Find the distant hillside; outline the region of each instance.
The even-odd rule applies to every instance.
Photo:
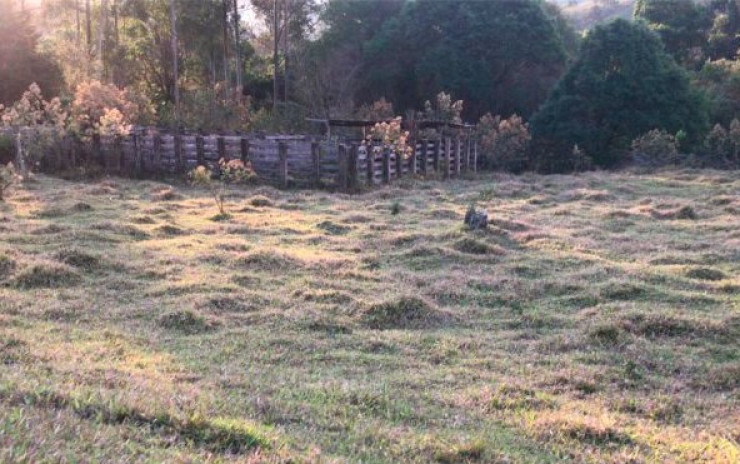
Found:
[[[553,3],[557,4],[561,7],[563,11],[572,21],[577,30],[587,30],[598,24],[608,21],[615,18],[631,18],[633,11],[635,0],[548,0]]]

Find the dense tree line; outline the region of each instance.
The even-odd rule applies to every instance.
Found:
[[[449,101],[462,100],[461,117],[468,122],[481,121],[481,132],[490,143],[507,139],[489,152],[517,161],[517,167],[553,170],[572,169],[584,157],[597,166],[614,167],[629,161],[634,139],[653,130],[672,136],[682,152],[706,152],[705,137],[716,123],[728,129],[740,110],[740,65],[735,61],[740,43],[740,3],[735,0],[637,0],[633,20],[617,20],[579,34],[555,4],[541,0],[461,0],[453,2],[415,0],[47,0],[39,7],[24,9],[22,1],[0,0],[0,36],[0,104],[11,105],[32,82],[37,82],[47,96],[61,96],[61,103],[72,100],[79,86],[92,81],[127,89],[125,96],[134,100],[140,122],[208,129],[297,131],[306,129],[305,117],[417,117],[442,91]],[[488,167],[507,168],[501,160],[483,160]],[[516,147],[516,156],[504,154],[504,147]],[[246,22],[247,7],[257,20]]]

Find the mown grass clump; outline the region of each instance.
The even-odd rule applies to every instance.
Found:
[[[265,196],[261,195],[256,195],[251,197],[247,200],[248,204],[254,207],[269,207],[273,205],[272,200]]]
[[[14,281],[15,286],[22,289],[47,288],[61,288],[75,286],[79,284],[82,280],[80,276],[74,269],[67,265],[54,263],[44,263],[40,264],[36,264],[24,269],[15,276]]]
[[[275,252],[259,251],[255,251],[241,258],[237,261],[237,265],[258,270],[273,271],[299,269],[303,267],[303,263],[298,259],[288,255]]]
[[[207,319],[202,315],[190,310],[178,310],[163,314],[157,318],[157,325],[165,329],[178,331],[187,334],[196,334],[209,331],[215,328],[215,323]]]
[[[352,228],[348,226],[339,224],[332,221],[327,220],[319,223],[316,227],[321,230],[322,230],[331,235],[342,235],[346,234],[352,230]]]
[[[412,296],[404,296],[399,298],[370,306],[361,316],[362,323],[369,328],[377,330],[408,329],[427,329],[437,327],[449,319],[430,303],[420,297]]]
[[[60,251],[55,255],[55,259],[65,264],[88,272],[97,269],[101,267],[101,258],[97,255],[91,254],[81,250],[73,248],[68,248]]]
[[[12,258],[4,254],[0,254],[0,281],[4,280],[10,276],[16,268],[16,261]]]
[[[726,279],[727,275],[721,271],[715,269],[709,268],[694,268],[686,271],[686,276],[693,279],[700,280],[717,281]]]
[[[478,255],[502,255],[505,253],[501,248],[473,238],[467,237],[456,241],[453,245],[454,249],[463,253]]]

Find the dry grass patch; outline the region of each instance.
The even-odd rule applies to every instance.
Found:
[[[157,326],[165,329],[172,330],[188,334],[196,334],[210,331],[216,328],[219,324],[214,320],[206,317],[192,310],[178,310],[163,314],[156,319]]]

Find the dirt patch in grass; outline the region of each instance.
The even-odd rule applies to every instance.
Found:
[[[159,226],[156,230],[160,236],[166,236],[170,237],[177,236],[188,235],[187,231],[176,226],[166,224],[168,225]]]
[[[148,233],[132,225],[109,222],[104,223],[94,224],[91,228],[95,230],[110,232],[117,235],[127,236],[137,240],[144,240],[150,238]]]
[[[369,328],[377,330],[409,329],[414,330],[433,329],[444,325],[451,320],[450,316],[442,312],[427,300],[414,296],[404,296],[399,298],[372,305],[361,314],[361,323]]]
[[[678,208],[664,210],[654,209],[650,209],[650,213],[653,218],[661,220],[696,220],[700,217],[698,215],[692,206],[686,205]]]
[[[57,234],[68,231],[69,227],[59,225],[55,224],[51,224],[36,228],[30,231],[30,235],[48,235]]]
[[[208,309],[220,313],[243,313],[257,311],[259,307],[240,298],[228,297],[216,297],[209,299],[204,306],[203,304],[204,309]]]
[[[211,331],[219,325],[215,321],[207,318],[200,314],[190,310],[177,310],[162,315],[158,317],[156,322],[158,326],[165,329],[177,331],[186,334],[196,334]]]
[[[14,281],[14,285],[19,288],[25,289],[42,288],[60,288],[76,286],[81,282],[81,277],[74,269],[64,264],[48,263],[43,264],[36,264],[24,269],[15,276]]]
[[[137,216],[131,219],[131,222],[137,224],[147,225],[156,224],[156,220],[150,216],[146,215],[140,215],[142,216]]]
[[[153,189],[151,196],[152,200],[159,202],[171,201],[175,201],[183,199],[183,196],[177,192],[174,188],[170,187],[161,187]]]
[[[456,241],[453,245],[454,249],[463,253],[478,255],[504,255],[505,251],[501,248],[473,238],[467,237]]]
[[[709,268],[694,268],[686,271],[686,276],[692,279],[700,280],[715,281],[723,280],[727,278],[727,275],[721,271],[715,269]]]

